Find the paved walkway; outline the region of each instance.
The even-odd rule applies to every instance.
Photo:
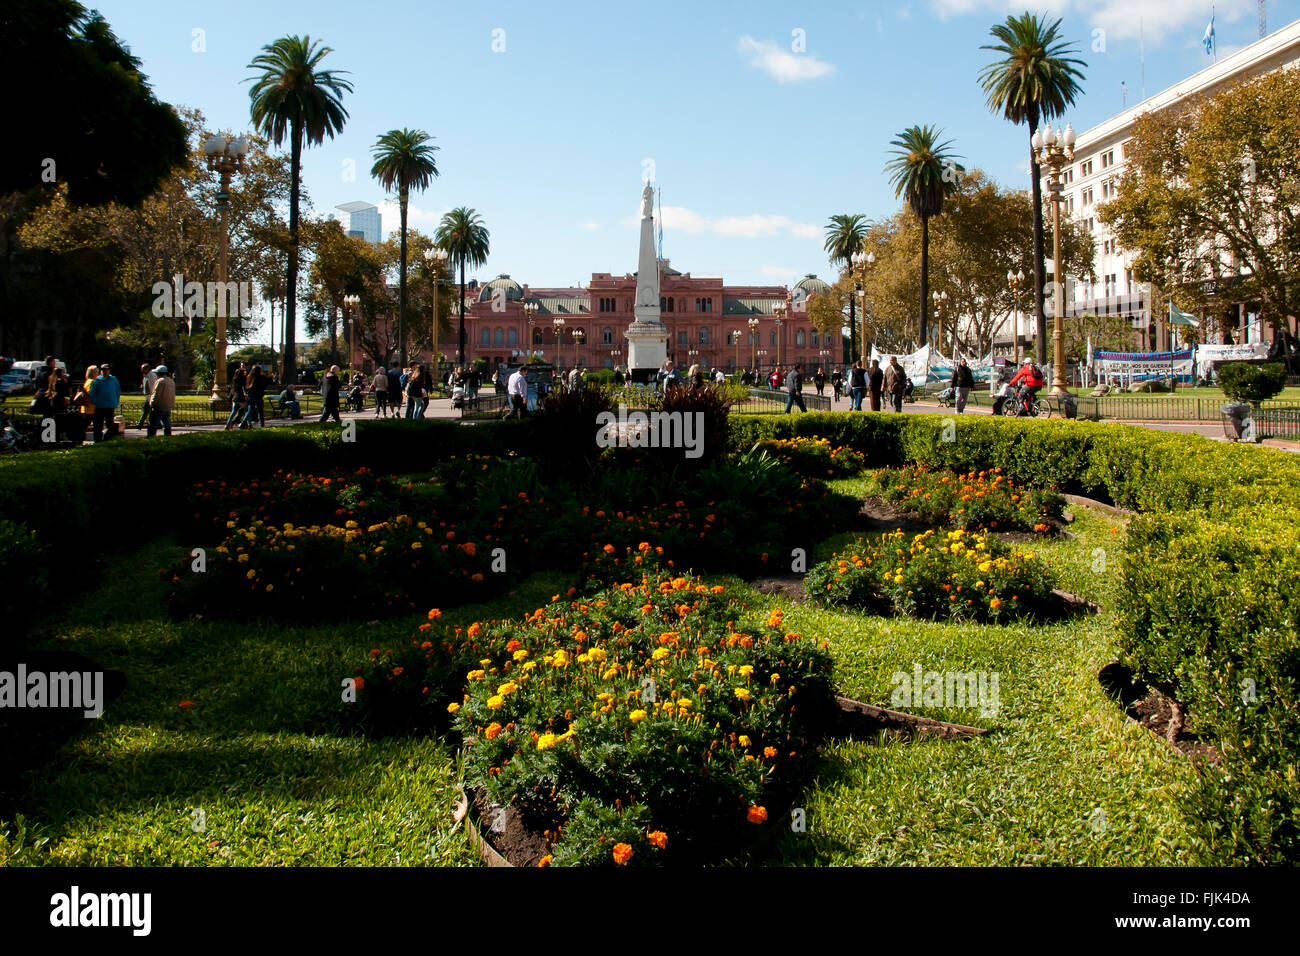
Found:
[[[1227,442],[1222,425],[1213,423],[1132,421],[1124,423],[1172,433],[1198,434],[1213,440]],[[431,400],[425,415],[426,419],[460,420],[460,410],[453,409],[449,397]],[[949,416],[956,414],[953,408],[940,406],[934,401],[928,399],[904,405],[904,414],[929,414]],[[222,431],[222,424],[204,424],[200,425],[173,425],[173,435]],[[987,416],[992,414],[991,403],[982,395],[980,405],[968,405],[966,415]],[[1300,453],[1300,442],[1273,440],[1263,441],[1264,446]],[[370,421],[376,417],[372,407],[362,412],[340,412],[342,420]],[[851,401],[846,397],[838,401],[832,400],[833,411],[851,411]],[[298,423],[285,419],[271,419],[267,427],[287,427]],[[147,436],[144,429],[127,428],[127,437],[133,439]],[[313,415],[301,421],[317,421],[319,416]],[[831,397],[831,392],[827,388],[826,397]]]

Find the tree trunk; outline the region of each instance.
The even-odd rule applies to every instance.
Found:
[[[459,353],[457,363],[461,364],[465,362],[466,356],[466,333],[464,299],[465,279],[465,260],[462,255],[460,263],[460,296],[459,319]]]
[[[851,292],[850,297],[850,342],[847,351],[847,361],[851,363],[854,357],[853,352],[857,348],[856,315],[855,308],[856,292]]]
[[[407,361],[406,309],[407,301],[407,224],[409,192],[404,185],[399,192],[400,224],[399,300],[398,331],[400,359],[404,367]]]
[[[927,342],[928,312],[929,288],[928,279],[929,257],[929,245],[928,216],[922,216],[922,252],[921,261],[920,324],[919,347],[923,348]]]
[[[300,168],[303,132],[300,120],[294,122],[291,137],[291,182],[289,224],[289,242],[286,299],[284,315],[284,331],[283,382],[290,385],[296,378],[296,297],[299,262],[299,198],[301,174]]]
[[[1042,205],[1041,173],[1036,153],[1032,145],[1032,140],[1038,129],[1038,117],[1030,117],[1032,197],[1033,215],[1033,267],[1035,296],[1036,348],[1037,362],[1041,366],[1047,363],[1047,324],[1045,308],[1045,244]]]

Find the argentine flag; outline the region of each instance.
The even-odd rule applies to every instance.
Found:
[[[1212,17],[1203,37],[1203,41],[1207,55],[1212,55],[1215,50],[1216,41],[1215,20],[1215,15],[1212,13]]]

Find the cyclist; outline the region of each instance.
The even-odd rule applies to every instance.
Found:
[[[1011,380],[1010,385],[1014,388],[1019,386],[1019,400],[1024,413],[1032,414],[1032,405],[1038,393],[1046,384],[1041,371],[1030,358],[1026,358],[1021,368]]]

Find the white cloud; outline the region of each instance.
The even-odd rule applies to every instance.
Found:
[[[797,54],[782,48],[774,41],[760,41],[748,35],[739,37],[738,48],[742,54],[748,54],[750,65],[764,71],[779,82],[785,83],[802,82],[819,78],[835,71],[835,66],[806,53]]]
[[[582,231],[595,231],[600,229],[600,223],[596,221],[587,221],[578,225],[578,229]]]
[[[799,239],[819,238],[822,233],[821,227],[814,224],[795,222],[786,216],[758,214],[722,217],[714,220],[683,207],[663,206],[660,223],[667,230],[679,230],[692,234],[709,232],[722,236],[746,238],[759,238],[787,234]],[[622,220],[624,225],[637,225],[640,221],[639,211],[636,216],[628,217]]]
[[[1191,32],[1199,39],[1209,21],[1209,13],[1203,0],[1110,0],[1042,0],[1036,6],[1040,13],[1054,18],[1072,13],[1085,18],[1091,27],[1105,30],[1107,41],[1136,40],[1141,32],[1148,44],[1160,44],[1167,35]],[[930,9],[942,20],[969,15],[998,15],[1019,14],[1025,10],[1024,0],[929,0]],[[1256,8],[1252,0],[1216,0],[1216,23],[1235,22]],[[1091,37],[1077,37],[1078,47],[1086,53],[1090,50]]]

